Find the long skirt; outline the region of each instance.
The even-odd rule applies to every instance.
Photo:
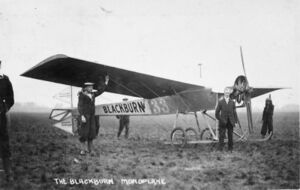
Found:
[[[265,136],[268,131],[268,135],[269,134],[273,131],[273,120],[271,119],[267,119],[263,121],[263,123],[261,131],[261,135]]]
[[[80,126],[78,130],[79,137],[79,141],[82,142],[91,141],[97,137],[100,125],[99,124],[99,117],[98,117],[94,115],[84,115],[86,119],[86,123],[80,122]],[[81,119],[78,120],[81,121]]]

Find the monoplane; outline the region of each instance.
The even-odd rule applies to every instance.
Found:
[[[171,134],[171,142],[174,144],[179,144],[183,146],[187,143],[214,142],[218,140],[217,120],[206,112],[209,110],[214,110],[218,101],[223,95],[223,93],[215,92],[210,88],[203,86],[176,81],[140,73],[110,66],[88,61],[66,56],[67,55],[57,54],[46,59],[21,75],[23,76],[82,88],[85,81],[101,84],[105,76],[109,74],[110,80],[105,91],[108,92],[137,97],[137,99],[131,101],[97,105],[94,113],[99,116],[126,115],[157,115],[176,114],[176,116]],[[234,134],[238,137],[237,140],[247,140],[247,136],[253,132],[253,124],[251,104],[251,99],[281,88],[258,88],[250,86],[245,71],[242,49],[240,49],[244,74],[237,77],[232,87],[231,98],[235,100],[239,107],[246,107],[247,113],[248,132],[244,130],[239,123],[239,128],[235,129]],[[79,114],[76,108],[70,109],[53,109],[50,115],[50,119],[60,122],[65,121],[71,114],[73,132],[75,132],[78,126],[77,118]],[[178,114],[194,114],[197,123],[198,131],[190,127],[185,128],[177,126]],[[199,112],[203,117],[207,126],[201,129],[198,117]],[[215,126],[210,124],[209,120],[214,121]],[[266,140],[270,138],[271,134],[269,136],[261,140]]]

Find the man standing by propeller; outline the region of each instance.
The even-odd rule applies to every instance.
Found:
[[[99,129],[100,125],[98,124],[99,120],[96,119],[100,117],[95,117],[95,98],[103,93],[108,84],[109,80],[109,75],[105,76],[105,81],[103,84],[103,80],[100,84],[99,83],[96,91],[93,91],[93,87],[94,83],[86,82],[83,87],[82,91],[79,92],[78,97],[79,95],[78,105],[78,109],[80,116],[80,127],[78,130],[79,137],[80,142],[84,144],[87,142],[87,152],[91,153],[92,151],[93,144],[92,143],[98,134]],[[82,150],[79,154],[85,155],[86,151]]]
[[[1,72],[1,60],[0,63],[0,154],[2,159],[4,171],[5,171],[6,178],[7,182],[12,180],[11,171],[11,163],[10,159],[11,155],[9,143],[9,138],[7,126],[7,119],[6,115],[10,108],[13,106],[14,102],[14,94],[13,90],[12,85],[8,77]]]
[[[224,141],[226,130],[227,128],[228,144],[228,151],[232,151],[233,149],[233,129],[235,125],[236,127],[238,119],[236,111],[235,102],[232,100],[230,98],[231,89],[227,87],[226,87],[224,91],[224,97],[220,100],[219,101],[215,111],[215,116],[219,122],[219,150],[222,151],[224,146]]]

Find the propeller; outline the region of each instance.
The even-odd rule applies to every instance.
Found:
[[[237,77],[234,83],[233,91],[231,94],[231,98],[236,100],[239,103],[243,102],[243,104],[246,108],[247,114],[247,118],[249,133],[253,133],[253,123],[252,114],[251,97],[251,93],[253,89],[249,86],[249,83],[247,77],[246,72],[243,55],[242,48],[240,45],[240,50],[241,60],[243,68],[244,75],[241,75]]]
[[[245,97],[244,102],[246,107],[247,113],[247,117],[248,123],[249,133],[253,133],[253,120],[252,113],[251,98],[251,94],[252,90],[249,86],[249,82],[248,82],[246,73],[244,61],[242,48],[240,45],[241,62],[242,62],[244,74],[246,78],[247,83],[248,83],[245,90]]]
[[[247,77],[245,67],[243,56],[242,48],[240,45],[240,50],[241,60],[243,68],[243,70],[245,77]]]

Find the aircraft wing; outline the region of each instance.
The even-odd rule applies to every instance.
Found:
[[[277,90],[282,89],[284,88],[279,87],[275,87],[271,88],[271,87],[269,88],[253,88],[253,91],[251,93],[251,97],[254,98],[267,93]]]
[[[251,93],[251,98],[254,98],[270,92],[282,89],[287,89],[284,87],[265,87],[267,88],[259,87],[253,87],[253,91]],[[224,94],[225,93],[218,93],[218,97],[221,98]]]
[[[135,72],[122,69],[105,65],[82,60],[59,54],[48,58],[22,74],[22,76],[43,80],[73,86],[82,87],[85,82],[93,82],[97,84],[101,79],[103,80],[105,75],[110,75],[110,80],[106,91],[109,92],[150,99],[153,98],[170,95],[190,89],[201,88],[205,87],[162,78],[140,73]]]

